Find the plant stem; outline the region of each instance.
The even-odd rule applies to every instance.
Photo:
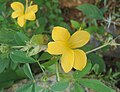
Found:
[[[120,46],[120,44],[112,44],[110,45]]]
[[[108,45],[110,45],[113,46],[111,45],[120,46],[120,44],[118,43],[113,43],[111,42],[119,38],[120,36],[120,35],[118,36],[114,39],[111,41],[105,44],[94,49],[86,52],[86,54],[88,54],[95,51],[100,49]]]
[[[95,51],[100,49],[110,44],[105,44],[96,48],[86,52],[86,54],[88,54]]]
[[[59,66],[58,68],[59,65],[57,61],[56,64],[56,77],[57,81],[60,81],[59,72]]]
[[[45,76],[46,74],[46,73],[43,68],[39,62],[38,60],[37,62],[40,68],[44,74]]]
[[[10,48],[17,48],[15,49],[19,48],[23,48],[25,46],[13,46]]]

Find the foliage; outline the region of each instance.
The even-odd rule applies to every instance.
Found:
[[[78,6],[77,9],[80,10],[89,18],[102,19],[103,18],[103,14],[101,10],[97,7],[94,5],[88,4],[85,4]]]

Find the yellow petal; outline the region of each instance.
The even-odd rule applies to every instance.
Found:
[[[59,41],[55,42],[50,42],[49,41],[47,50],[50,54],[57,55],[64,53],[64,52],[66,49],[66,43],[64,42]]]
[[[18,17],[18,20],[17,21],[20,27],[23,27],[26,21],[25,18],[24,14],[23,16]]]
[[[54,27],[52,33],[52,37],[54,41],[67,41],[69,39],[70,35],[70,34],[67,29],[66,29],[62,27]]]
[[[16,11],[24,12],[24,7],[22,3],[18,2],[13,2],[11,5],[12,9]]]
[[[12,13],[12,18],[16,18],[22,16],[24,14],[22,12],[16,11]]]
[[[31,11],[32,12],[27,12],[25,15],[25,19],[28,20],[35,20],[36,18],[35,13]]]
[[[26,10],[26,12],[30,12],[31,11],[35,13],[38,11],[38,5],[31,5],[33,6],[29,6]]]
[[[90,39],[90,34],[88,32],[84,31],[78,31],[74,33],[69,40],[69,44],[71,48],[76,48],[81,47],[88,43],[88,42]]]
[[[74,54],[73,50],[67,50],[69,51],[65,51],[67,52],[63,54],[61,58],[61,65],[65,73],[68,73],[72,68],[74,64]]]
[[[87,61],[87,58],[85,52],[81,50],[74,50],[74,68],[78,70],[82,70],[86,65]]]

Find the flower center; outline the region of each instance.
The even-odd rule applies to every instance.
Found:
[[[66,43],[66,47],[70,49],[72,49],[72,45],[71,42],[67,41]]]

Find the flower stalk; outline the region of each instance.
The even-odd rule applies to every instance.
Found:
[[[120,44],[115,42],[115,40],[119,37],[120,37],[119,35],[118,37],[117,37],[111,41],[108,42],[103,45],[91,50],[86,52],[86,54],[88,54],[98,50],[104,47],[109,45],[112,46],[120,46]]]
[[[43,68],[39,62],[39,60],[37,60],[37,62],[40,68],[44,74],[45,75],[47,75]]]
[[[86,54],[88,54],[95,51],[100,49],[110,44],[105,44],[96,48],[86,52]]]
[[[59,70],[59,64],[60,63],[56,62],[56,77],[57,81],[60,81]]]
[[[25,46],[13,46],[10,48],[16,49],[23,48]]]

